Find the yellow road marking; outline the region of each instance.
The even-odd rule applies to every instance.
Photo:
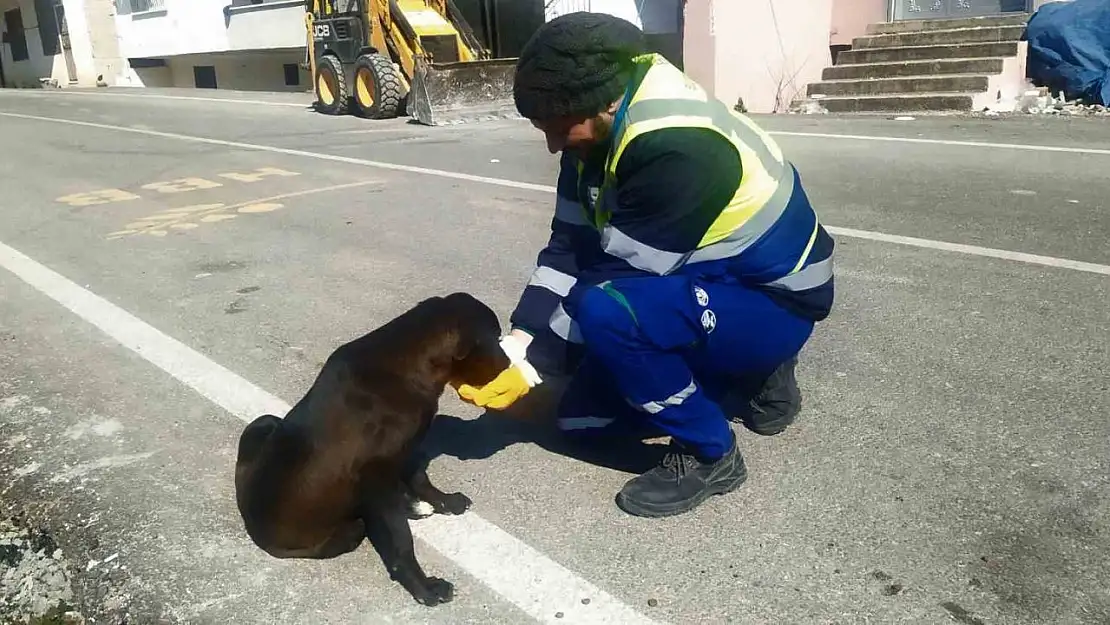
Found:
[[[106,237],[111,240],[138,234],[147,234],[158,237],[165,237],[170,229],[189,230],[199,227],[197,222],[206,223],[215,223],[235,218],[237,215],[231,213],[254,214],[270,212],[285,207],[277,200],[380,184],[381,180],[365,180],[355,182],[290,192],[228,205],[221,203],[205,204],[165,209],[154,214],[143,217],[125,225],[123,230],[110,233]]]
[[[246,183],[257,182],[269,176],[279,176],[284,177],[301,175],[297,172],[293,172],[272,167],[263,167],[258,169],[253,173],[240,173],[232,172],[219,174],[219,176]]]
[[[148,190],[153,190],[163,193],[182,193],[196,190],[216,188],[223,186],[222,183],[212,181],[194,176],[175,180],[145,184],[141,188]]]
[[[55,199],[56,202],[68,204],[75,207],[96,205],[140,199],[140,195],[116,188],[69,194]],[[155,182],[142,185],[141,189],[167,194],[183,193],[191,191],[222,187],[223,183],[199,177],[187,177],[173,180]],[[251,172],[244,173],[232,172],[219,174],[219,176],[240,182],[249,183],[258,182],[269,176],[291,177],[301,175],[300,173],[273,167],[263,167]]]
[[[291,192],[250,201],[234,205],[230,208],[238,208],[246,205],[267,202],[320,193],[343,190],[347,189],[380,184],[384,183],[379,180],[366,180],[352,183],[346,183]]]
[[[224,214],[209,214],[201,217],[200,221],[207,223],[212,223],[236,218],[238,215],[230,214],[232,215]]]
[[[65,203],[71,206],[89,206],[117,202],[139,199],[139,195],[119,189],[104,189],[95,191],[71,194],[56,198],[55,202]]]
[[[238,209],[238,213],[261,213],[273,211],[283,207],[283,205],[279,203],[257,203],[246,206],[244,206]]]

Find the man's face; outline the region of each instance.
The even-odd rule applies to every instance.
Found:
[[[593,146],[607,138],[611,124],[612,114],[609,110],[593,117],[562,117],[549,120],[531,120],[532,125],[545,134],[548,149],[550,153],[555,154],[568,149],[585,155]]]

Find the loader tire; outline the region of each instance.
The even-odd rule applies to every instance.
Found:
[[[321,57],[317,67],[317,74],[315,78],[315,88],[317,100],[317,109],[324,113],[332,115],[343,115],[347,113],[350,97],[342,65],[335,55],[328,54]]]
[[[359,115],[371,119],[385,119],[398,117],[403,99],[402,81],[391,59],[377,52],[372,52],[358,57],[355,64],[355,83],[353,91],[355,104]]]

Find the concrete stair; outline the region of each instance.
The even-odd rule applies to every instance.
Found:
[[[1020,41],[1030,14],[1021,13],[997,17],[908,21],[869,25],[865,36],[854,39],[852,49],[840,53],[834,66],[824,69],[822,81],[808,85],[807,95],[830,112],[895,112],[980,110],[998,101],[1018,97],[1024,90],[1027,43]]]

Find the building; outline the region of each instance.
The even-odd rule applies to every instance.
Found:
[[[113,0],[0,0],[0,81],[8,87],[38,87],[44,84],[90,86],[97,84],[99,77],[114,75],[123,66],[112,22]]]
[[[742,103],[748,111],[756,113],[785,112],[792,103],[824,88],[838,95],[824,101],[837,100],[846,106],[837,110],[895,110],[902,106],[912,109],[919,107],[905,91],[911,88],[919,94],[931,93],[935,108],[974,107],[982,103],[982,95],[1002,89],[1004,98],[1024,87],[1024,44],[1017,42],[1025,14],[1052,0],[763,0],[757,3],[734,0],[685,0],[683,55],[687,72],[726,103]],[[916,54],[898,55],[896,48],[917,46],[912,36],[892,37],[890,32],[912,30],[915,25],[898,23],[912,20],[1004,16],[1013,16],[998,42],[1012,47],[1013,52],[998,53],[994,68],[973,70],[983,76],[963,76],[961,80],[938,81],[935,88],[916,78],[936,78],[937,69],[920,69],[924,76],[909,75],[903,66],[896,79],[883,73]],[[848,49],[853,42],[883,46],[887,62],[858,69],[866,73],[852,85],[842,77],[832,90],[824,76],[833,64],[833,55]],[[931,35],[937,49],[981,40],[994,34],[953,22],[960,32]],[[962,99],[936,97],[954,85],[975,90]],[[936,57],[947,61],[948,75],[962,73],[960,62],[968,59]],[[885,41],[867,42],[859,39],[886,35]],[[923,68],[931,58],[919,58]],[[876,91],[890,84],[888,92]]]
[[[311,81],[301,66],[305,53],[304,0],[0,0],[4,19],[0,52],[0,69],[5,87],[34,87],[43,85],[82,86],[188,87],[278,91],[310,91]]]
[[[118,0],[114,23],[121,52],[129,62],[113,83],[118,86],[155,87],[183,87],[278,91],[306,91],[311,89],[311,79],[301,65],[305,59],[304,0]]]
[[[514,56],[539,20],[582,9],[621,16],[643,28],[652,47],[681,67],[718,97],[755,113],[783,112],[807,96],[823,97],[832,110],[881,110],[882,106],[980,106],[989,92],[1009,93],[1024,86],[1024,44],[1017,41],[1026,15],[1047,0],[603,0],[455,0],[473,27],[501,56]],[[4,17],[0,47],[0,75],[8,86],[68,85],[159,86],[309,92],[312,81],[301,65],[305,56],[304,0],[0,0]],[[911,19],[1014,15],[991,54],[960,45],[991,34],[982,28],[962,28],[946,37],[896,36]],[[957,47],[946,56],[922,57],[916,65],[903,62],[923,52],[919,49],[900,54],[888,46],[916,47],[915,38]],[[916,99],[906,97],[906,90],[925,95]],[[861,62],[868,57],[883,58],[884,62]],[[871,51],[849,50],[854,43]],[[846,68],[839,60],[853,58]]]

